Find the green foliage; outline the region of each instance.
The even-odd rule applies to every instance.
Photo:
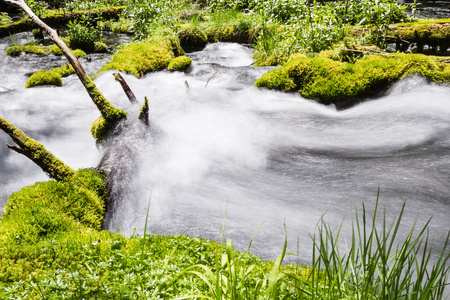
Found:
[[[136,1],[127,8],[126,15],[133,20],[133,27],[135,39],[139,40],[147,38],[151,34],[159,27],[164,26],[173,26],[177,9],[181,9],[184,5],[184,1],[177,0],[173,1],[157,0],[145,0],[141,1]]]
[[[205,31],[208,37],[208,41],[213,42],[221,41],[245,43],[247,44],[254,43],[258,34],[260,25],[260,19],[258,16],[245,14],[234,9],[222,10],[215,10],[211,15],[208,21],[200,25]]]
[[[44,70],[33,73],[27,81],[25,87],[28,88],[41,85],[49,85],[62,86],[62,81],[61,76],[58,72],[46,70]]]
[[[0,12],[0,25],[2,25],[7,24],[11,22],[11,17],[9,17],[9,15],[5,12]]]
[[[96,48],[95,44],[99,39],[98,33],[95,28],[91,27],[85,25],[85,19],[70,21],[67,26],[68,28],[67,34],[69,41],[69,47],[75,49],[80,49],[88,53],[94,52]]]
[[[189,67],[192,61],[192,59],[186,56],[180,56],[175,58],[169,63],[168,68],[170,70],[172,69],[178,71],[183,71]]]
[[[94,44],[94,52],[99,53],[104,53],[108,52],[108,47],[105,43],[98,41],[97,40]]]
[[[336,103],[354,96],[360,96],[383,87],[410,74],[419,74],[432,81],[439,82],[450,82],[450,68],[447,64],[438,63],[423,55],[414,55],[410,54],[397,57],[372,56],[359,60],[354,64],[341,62],[321,57],[310,58],[299,55],[295,56],[283,66],[267,73],[257,80],[256,86],[287,91],[297,91],[307,98],[319,99],[323,104]]]
[[[118,21],[113,20],[101,21],[98,22],[98,26],[100,30],[107,30],[118,33],[126,33],[131,34],[134,32],[133,29],[133,22],[131,19],[127,19],[127,18],[122,17],[117,20]]]

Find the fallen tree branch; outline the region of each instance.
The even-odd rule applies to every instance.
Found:
[[[138,102],[134,94],[129,86],[125,80],[121,75],[120,73],[113,73],[113,75],[116,81],[118,81],[121,85],[130,102],[132,103],[136,103]]]

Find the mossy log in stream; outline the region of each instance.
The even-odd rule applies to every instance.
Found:
[[[448,23],[423,23],[415,24],[410,26],[402,27],[404,26],[392,27],[392,34],[397,36],[401,39],[397,41],[397,48],[404,49],[409,45],[405,41],[416,44],[417,48],[417,52],[422,53],[424,52],[424,47],[427,46],[433,51],[446,52],[449,47],[450,49],[450,22]]]
[[[338,107],[346,106],[349,99],[370,94],[385,88],[390,84],[410,74],[418,74],[433,82],[450,82],[450,65],[437,62],[431,58],[421,54],[398,54],[390,57],[374,55],[358,60],[354,64],[336,61],[327,58],[319,57],[310,58],[303,55],[295,55],[284,65],[267,73],[256,81],[256,86],[291,92],[299,92],[304,98],[316,99],[320,102],[326,104],[335,103]]]
[[[40,19],[48,25],[54,28],[63,27],[69,22],[80,18],[83,16],[95,15],[100,17],[104,19],[118,19],[125,7],[118,6],[118,7],[95,8],[90,10],[70,12],[62,13],[64,12],[56,12],[49,14],[44,14],[40,16]],[[28,18],[25,18],[11,23],[10,24],[0,25],[0,38],[8,36],[12,34],[28,31],[32,31],[31,30],[40,27]]]

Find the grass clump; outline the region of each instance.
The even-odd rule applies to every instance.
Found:
[[[62,86],[62,80],[61,76],[62,75],[57,72],[50,70],[43,70],[33,73],[27,81],[25,87],[28,88],[41,85],[49,85]]]
[[[175,58],[169,63],[168,68],[170,70],[183,71],[187,69],[190,65],[192,63],[192,59],[186,56],[180,56]]]
[[[171,30],[165,29],[161,29],[161,30],[145,40],[131,43],[123,47],[116,52],[110,62],[103,66],[97,74],[109,70],[117,70],[140,77],[146,73],[163,69],[167,67],[172,59],[176,57],[184,54],[184,52],[180,45],[179,39]]]
[[[338,103],[351,97],[362,96],[387,87],[391,83],[411,74],[419,74],[434,82],[450,82],[450,69],[448,65],[436,62],[430,58],[423,55],[414,55],[410,54],[393,57],[371,56],[358,60],[354,64],[336,61],[321,57],[308,57],[300,55],[295,56],[283,66],[267,73],[256,81],[256,86],[285,91],[297,91],[307,98],[317,99],[324,104]]]

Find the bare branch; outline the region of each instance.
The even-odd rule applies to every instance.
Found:
[[[113,73],[115,80],[119,82],[121,85],[130,102],[132,103],[136,103],[138,102],[134,94],[129,86],[126,82],[124,78],[122,77],[120,73]]]

